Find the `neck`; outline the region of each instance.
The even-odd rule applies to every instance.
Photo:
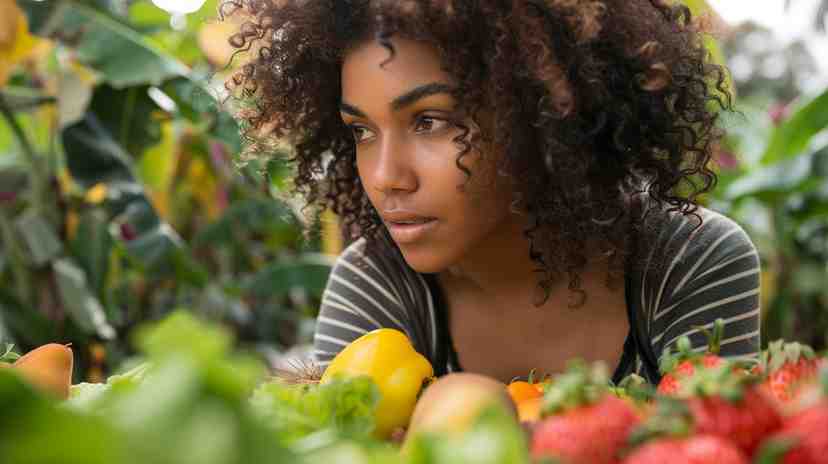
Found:
[[[496,234],[492,234],[480,248],[473,250],[459,262],[439,274],[441,282],[456,289],[488,298],[502,298],[506,295],[525,295],[531,299],[533,287],[537,285],[537,273],[533,272],[539,265],[529,258],[530,241],[523,236],[523,230],[527,227],[526,216],[512,215],[513,220],[503,224]]]
[[[538,287],[539,278],[547,276],[536,271],[541,266],[529,257],[530,241],[522,233],[528,226],[527,217],[514,215],[515,220],[506,223],[498,232],[487,239],[484,246],[469,253],[464,259],[440,273],[438,277],[442,284],[467,295],[471,295],[500,307],[529,307],[543,295],[543,291]],[[603,280],[608,270],[609,260],[607,255],[597,252],[600,248],[597,242],[590,241],[586,249],[596,252],[587,257],[587,263],[580,275],[589,273]],[[568,289],[568,281],[562,280],[558,282],[552,282],[551,295]],[[562,299],[569,296],[561,294]]]

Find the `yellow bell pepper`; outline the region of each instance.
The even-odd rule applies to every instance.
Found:
[[[359,376],[369,376],[377,385],[381,395],[376,412],[376,424],[375,435],[379,438],[388,438],[396,428],[408,426],[419,393],[425,381],[433,377],[433,369],[429,361],[414,349],[408,337],[398,330],[385,328],[371,331],[356,339],[347,346],[333,359],[324,372],[320,382],[324,384],[336,376],[352,377]]]

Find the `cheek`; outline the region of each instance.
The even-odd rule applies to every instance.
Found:
[[[470,207],[485,210],[489,216],[498,216],[498,212],[511,203],[511,196],[512,188],[506,177],[498,175],[493,160],[483,160],[476,156],[471,170],[471,178],[467,180],[463,174],[464,188],[464,194]]]

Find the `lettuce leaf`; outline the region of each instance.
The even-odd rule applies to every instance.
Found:
[[[250,400],[251,406],[277,433],[287,445],[295,444],[299,440],[321,430],[334,430],[339,436],[359,438],[367,438],[375,428],[374,414],[380,397],[379,389],[369,377],[358,377],[349,379],[335,379],[325,384],[289,384],[276,380],[264,383],[255,390]]]

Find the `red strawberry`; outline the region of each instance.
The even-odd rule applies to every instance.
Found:
[[[673,354],[667,346],[661,358],[660,369],[663,375],[657,389],[658,394],[682,396],[683,385],[701,369],[715,368],[721,365],[723,360],[718,354],[724,328],[724,319],[716,319],[712,334],[703,329],[708,338],[708,347],[706,353],[699,353],[693,352],[689,338],[685,336],[680,338],[677,343],[677,353]]]
[[[781,427],[781,417],[769,399],[758,390],[759,377],[746,375],[734,375],[734,363],[727,361],[717,369],[706,371],[701,375],[696,376],[687,388],[691,395],[686,401],[693,419],[695,433],[710,434],[729,439],[751,457],[763,438]]]
[[[762,387],[776,402],[783,411],[788,412],[789,408],[808,384],[816,382],[818,369],[821,364],[825,364],[825,360],[817,357],[811,347],[796,342],[786,343],[782,340],[778,340],[769,344],[768,348],[763,351],[759,364],[754,368],[754,372],[767,375]]]
[[[765,463],[806,464],[828,464],[828,402],[802,412],[790,418],[779,432],[773,435],[766,441],[758,455],[762,457],[758,462]]]
[[[620,462],[618,454],[625,445],[629,434],[640,419],[632,405],[609,392],[607,371],[598,367],[590,372],[582,363],[575,363],[563,374],[554,380],[544,396],[544,408],[542,414],[546,417],[535,427],[531,442],[531,453],[534,459],[548,458],[559,459],[569,464],[612,464]]]
[[[828,367],[823,367],[821,375],[823,378],[824,390],[821,402],[786,419],[781,430],[770,437],[763,443],[761,450],[757,454],[760,458],[757,462],[764,464],[778,463],[789,464],[823,464],[828,463]]]
[[[650,442],[638,448],[624,459],[623,464],[661,464],[665,463],[678,464],[748,464],[748,460],[740,449],[725,439],[717,436],[709,435],[695,435],[684,438],[665,438]]]

